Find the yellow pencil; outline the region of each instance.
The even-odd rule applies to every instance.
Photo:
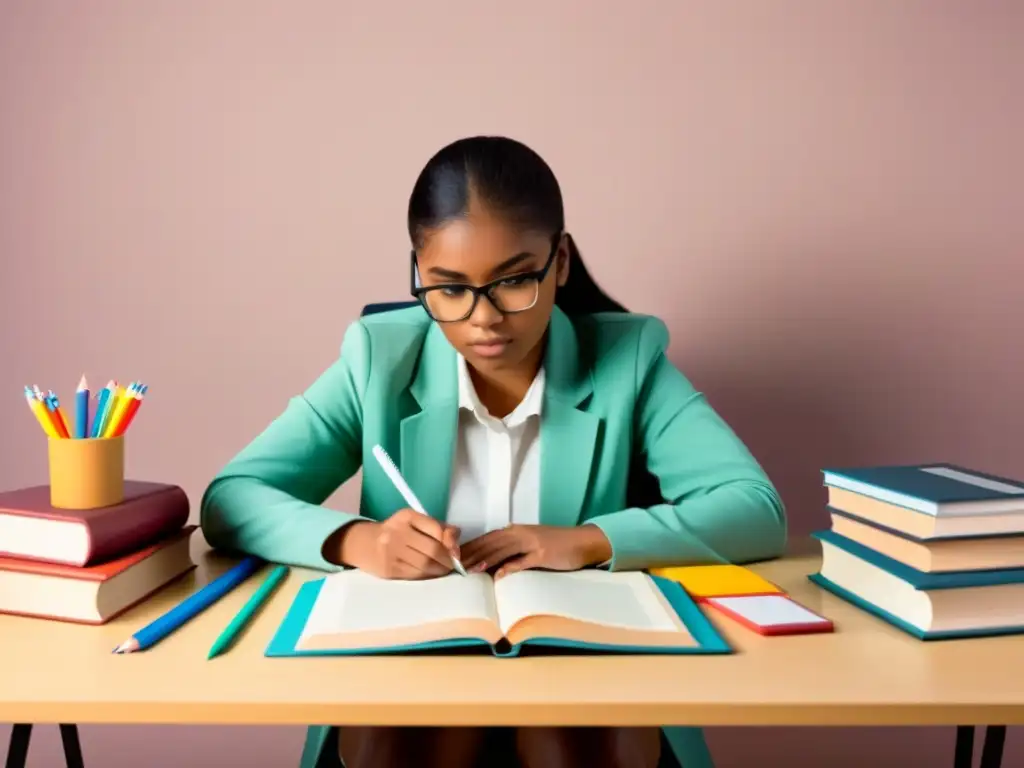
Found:
[[[111,406],[111,415],[105,426],[102,437],[107,438],[114,436],[119,425],[122,420],[127,409],[134,398],[136,383],[132,382],[127,389],[119,387],[116,392],[116,400]]]
[[[59,436],[46,412],[45,412],[43,403],[37,399],[33,391],[30,387],[26,386],[25,391],[26,400],[31,410],[39,422],[46,435],[50,437],[57,437]]]
[[[60,407],[59,400],[53,390],[48,390],[49,399],[52,401],[55,424],[61,437],[70,437],[72,433],[65,415],[63,411]],[[59,419],[59,423],[55,422]]]

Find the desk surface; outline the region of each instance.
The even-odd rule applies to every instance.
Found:
[[[764,638],[724,620],[713,619],[738,652],[727,656],[495,658],[459,657],[264,658],[262,653],[301,583],[321,574],[294,569],[229,653],[207,662],[208,647],[260,582],[265,570],[151,650],[126,656],[110,653],[119,642],[232,564],[210,552],[198,533],[192,543],[198,570],[106,626],[95,627],[0,615],[0,722],[289,724],[417,724],[824,725],[1024,723],[1024,676],[1010,672],[1024,667],[1024,636],[923,643],[890,627],[815,587],[805,577],[817,567],[818,557],[797,557],[755,567],[808,607],[836,621],[835,634]]]

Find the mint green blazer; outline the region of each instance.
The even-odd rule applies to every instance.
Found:
[[[662,565],[756,561],[782,555],[786,540],[785,512],[777,490],[741,440],[666,356],[669,337],[666,325],[654,317],[614,312],[571,318],[556,307],[550,321],[544,361],[546,382],[541,422],[540,522],[565,527],[590,522],[603,529],[613,549],[610,570],[630,570]],[[338,359],[220,471],[205,492],[200,506],[203,535],[212,546],[258,556],[270,561],[328,571],[339,570],[321,552],[326,538],[355,519],[381,520],[406,505],[370,452],[377,442],[388,451],[431,516],[445,519],[457,431],[458,399],[456,352],[420,306],[362,317],[346,329]],[[662,502],[646,507],[629,505],[630,466],[637,455],[659,484]],[[324,500],[362,468],[359,510],[339,511],[323,506]],[[328,731],[322,728],[311,730],[306,752],[317,754]]]

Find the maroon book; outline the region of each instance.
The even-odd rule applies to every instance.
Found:
[[[87,510],[62,509],[51,506],[49,485],[41,485],[0,493],[0,555],[82,567],[106,561],[146,546],[182,528],[187,522],[190,510],[188,496],[176,485],[147,481],[125,480],[123,501],[117,505]]]

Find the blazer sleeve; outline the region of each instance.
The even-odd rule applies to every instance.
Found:
[[[359,469],[361,460],[362,404],[369,372],[370,351],[368,333],[358,321],[346,329],[339,357],[304,393],[291,399],[282,413],[218,473],[205,491],[200,506],[200,522],[205,538],[214,547],[249,554],[280,563],[332,571],[341,569],[322,557],[323,542],[338,529],[360,517],[321,506],[324,501]]]
[[[784,505],[769,478],[741,440],[678,369],[667,359],[668,330],[662,321],[650,317],[640,329],[637,352],[635,432],[650,472],[657,478],[665,503],[646,508],[630,508],[587,521],[600,527],[610,541],[613,553],[609,569],[628,570],[659,566],[710,563],[741,563],[778,557],[785,551],[787,532]]]

